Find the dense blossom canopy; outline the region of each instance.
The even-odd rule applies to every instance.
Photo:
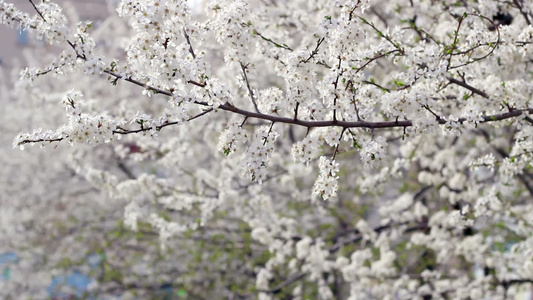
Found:
[[[97,25],[77,17],[74,11],[49,1],[30,1],[35,10],[28,15],[14,5],[0,0],[0,22],[17,30],[26,30],[61,50],[23,70],[12,96],[18,114],[11,116],[9,128],[42,127],[16,136],[12,146],[20,148],[38,144],[64,156],[23,162],[34,166],[30,176],[37,186],[48,184],[38,169],[66,165],[81,178],[52,183],[69,196],[50,196],[36,204],[38,189],[23,199],[1,196],[2,215],[10,214],[0,250],[20,253],[20,275],[39,267],[38,279],[27,283],[23,277],[1,282],[0,295],[41,297],[46,275],[79,268],[95,278],[87,293],[101,297],[112,295],[156,297],[161,285],[200,299],[511,299],[533,283],[533,139],[532,99],[533,91],[533,1],[447,1],[215,0],[202,3],[202,11],[183,0],[117,0],[116,13]],[[23,263],[49,256],[41,245],[33,256],[26,249],[45,243],[34,233],[16,240],[12,237],[36,226],[53,232],[61,251],[44,262]],[[65,202],[71,218],[58,217],[54,225],[38,212],[54,202]],[[97,270],[79,266],[96,254],[99,258]],[[6,172],[1,185],[10,184]],[[80,197],[81,188],[90,189]]]

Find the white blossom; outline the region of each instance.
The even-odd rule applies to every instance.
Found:
[[[337,194],[338,186],[338,178],[337,174],[339,171],[339,164],[333,160],[329,159],[322,155],[319,160],[319,176],[316,180],[313,187],[313,194],[326,200],[335,199]]]

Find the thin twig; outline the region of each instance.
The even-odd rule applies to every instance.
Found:
[[[456,69],[482,60],[493,54],[493,53],[498,46],[499,46],[501,38],[499,27],[494,21],[482,15],[474,13],[468,13],[467,16],[476,16],[489,22],[493,26],[494,26],[497,34],[497,38],[496,42],[487,44],[490,48],[491,44],[492,46],[489,52],[483,56],[470,59],[466,62],[462,64],[456,65],[454,66],[448,65],[448,70],[452,69]],[[457,47],[452,47],[451,51],[450,52],[450,60],[452,55],[456,55],[457,54],[452,51]],[[459,31],[459,27],[458,27],[456,32],[456,36],[457,35]],[[458,40],[453,42],[455,43],[459,41]]]
[[[255,111],[259,113],[261,111],[259,111],[255,96],[250,84],[249,81],[247,74],[247,66],[245,66],[241,61],[240,63],[243,74],[243,77],[246,83],[247,88],[251,99],[251,101],[254,107]]]
[[[337,74],[335,82],[333,83],[334,87],[334,90],[337,91],[339,79],[343,72],[342,73],[341,66],[342,60],[341,55],[339,55],[338,60]],[[333,107],[333,121],[335,122],[337,121],[337,117],[336,115],[337,109],[336,111],[338,97],[339,97],[337,92],[335,92]]]
[[[269,128],[269,132],[268,130],[267,135],[264,139],[263,146],[266,145],[269,136],[272,131],[273,127],[275,123],[276,122],[272,122]]]
[[[43,20],[44,22],[48,22],[47,21],[43,15],[40,11],[36,6],[32,0],[29,0],[29,1],[33,7]]]
[[[158,126],[156,126],[156,130],[158,131],[165,127],[175,125],[182,124],[185,122],[191,121],[207,114],[213,111],[215,109],[211,108],[210,108],[192,117],[191,117],[185,121],[178,121],[168,122]],[[153,130],[153,127],[149,127],[143,128],[145,127],[135,130],[129,130],[121,128],[118,129],[113,131],[113,133],[118,134],[122,134],[122,135],[141,132]]]
[[[332,160],[335,160],[336,156],[339,152],[339,147],[342,140],[343,135],[347,128],[343,128],[339,137],[338,142],[335,148],[334,153],[332,157]]]
[[[364,64],[359,67],[355,69],[355,73],[357,73],[364,69],[367,65],[376,60],[380,58],[385,57],[389,55],[394,53],[398,52],[400,53],[396,55],[403,55],[403,54],[399,49],[395,49],[384,53],[381,53],[371,58],[367,59],[367,60]]]
[[[280,283],[273,288],[264,292],[268,293],[276,293],[278,292],[285,287],[301,279],[307,275],[306,271],[301,273],[299,273],[291,275],[284,281]]]
[[[184,31],[184,35],[187,42],[189,46],[189,51],[193,57],[195,59],[196,59],[196,55],[192,46],[189,35],[187,33],[185,29]]]
[[[315,48],[307,59],[301,61],[302,63],[306,63],[310,61],[317,53],[318,55],[319,48],[321,44],[322,44],[325,39],[326,38],[320,38],[317,42],[317,43]]]
[[[253,32],[254,34],[259,36],[264,40],[269,42],[275,45],[276,47],[291,51],[293,51],[294,50],[285,44],[280,44],[276,42],[271,39],[264,36],[260,33],[255,30]]]
[[[522,6],[518,0],[513,0],[513,2],[519,10],[522,15],[526,21],[526,22],[528,25],[532,25],[532,24],[529,18],[527,13],[524,11]]]
[[[486,93],[468,84],[464,81],[460,81],[456,79],[451,77],[447,77],[447,78],[451,84],[452,83],[458,85],[471,91],[472,92],[481,96],[488,99],[489,97],[490,96]]]

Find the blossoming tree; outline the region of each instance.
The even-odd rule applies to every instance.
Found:
[[[90,251],[112,254],[105,276],[97,276],[92,292],[104,295],[133,292],[152,296],[161,285],[177,288],[196,298],[264,299],[509,299],[533,282],[533,217],[532,124],[532,84],[533,1],[508,1],[304,1],[213,1],[205,3],[203,14],[194,15],[185,0],[121,0],[109,21],[130,26],[110,32],[94,29],[90,22],[67,19],[60,6],[52,2],[33,3],[35,12],[29,15],[0,0],[0,19],[3,24],[28,31],[63,50],[52,59],[21,71],[21,85],[25,90],[64,94],[49,115],[41,111],[43,121],[66,109],[62,124],[17,135],[12,146],[41,145],[53,152],[79,149],[71,160],[72,168],[105,194],[101,208],[92,205],[91,211],[113,218],[85,233],[89,235],[123,233]],[[135,259],[120,259],[128,245],[136,249]],[[122,212],[127,233],[117,224]],[[97,217],[83,216],[89,222],[98,222]],[[95,201],[86,196],[71,201]],[[81,257],[77,250],[65,256]],[[71,240],[77,249],[85,244]],[[152,236],[159,238],[154,247]]]

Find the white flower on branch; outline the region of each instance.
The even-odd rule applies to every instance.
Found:
[[[338,178],[337,174],[339,171],[339,163],[335,162],[335,161],[324,156],[319,157],[319,175],[315,182],[313,186],[313,195],[321,198],[325,200],[333,200],[337,197],[338,183]]]
[[[309,1],[217,0],[195,6],[188,0],[115,0],[117,13],[99,21],[81,21],[74,6],[46,1],[28,1],[30,12],[0,0],[0,23],[54,46],[41,49],[30,42],[23,55],[26,65],[14,90],[7,83],[11,80],[0,73],[0,92],[3,102],[2,138],[26,129],[15,138],[13,146],[54,145],[49,151],[0,149],[0,229],[0,262],[5,253],[16,252],[19,261],[2,263],[9,280],[0,280],[0,298],[117,297],[157,298],[161,288],[172,288],[177,297],[267,299],[290,295],[297,299],[467,299],[511,297],[533,282],[533,206],[529,201],[533,192],[533,138],[531,60],[533,33],[532,1],[422,1],[399,0],[392,5],[385,0]],[[78,292],[68,287],[46,288],[53,276],[68,276],[73,271],[91,275],[97,269],[94,288]]]

